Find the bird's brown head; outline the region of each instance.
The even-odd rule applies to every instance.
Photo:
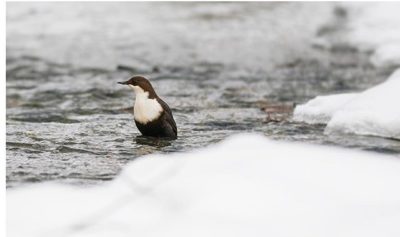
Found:
[[[146,92],[149,94],[149,98],[156,98],[157,96],[149,80],[142,76],[135,76],[124,82],[118,82],[119,84],[126,85],[130,86],[135,92],[136,93],[141,93]]]

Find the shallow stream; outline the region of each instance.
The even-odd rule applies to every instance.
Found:
[[[88,185],[112,179],[126,163],[146,154],[185,151],[215,143],[232,134],[243,132],[258,132],[274,140],[286,140],[339,146],[385,153],[400,153],[400,141],[381,138],[346,135],[324,135],[324,125],[308,125],[291,121],[290,116],[282,121],[270,122],[262,108],[270,104],[300,104],[318,95],[363,90],[383,81],[390,74],[389,70],[377,70],[368,63],[368,55],[346,44],[346,22],[351,18],[343,8],[329,3],[80,3],[7,3],[7,187],[14,187],[26,183],[53,180]],[[140,138],[128,108],[133,106],[134,96],[131,90],[116,83],[127,79],[133,75],[144,75],[149,77],[159,95],[171,106],[178,126],[179,140],[169,141]]]

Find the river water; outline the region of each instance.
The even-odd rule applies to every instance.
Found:
[[[19,186],[27,183],[54,180],[82,185],[94,184],[112,179],[126,163],[146,154],[185,151],[215,143],[232,134],[243,132],[259,132],[272,139],[332,145],[388,153],[400,153],[400,141],[381,138],[345,135],[323,135],[324,126],[296,123],[288,119],[276,122],[268,122],[266,113],[260,109],[267,104],[295,104],[302,103],[317,95],[363,90],[384,80],[391,72],[373,68],[368,62],[368,56],[346,43],[346,23],[350,19],[345,9],[330,3],[7,3],[6,55],[7,95],[6,130],[7,150],[7,187]],[[149,77],[159,95],[170,105],[178,126],[179,140],[168,141],[140,138],[129,109],[134,103],[134,94],[127,88],[116,83],[133,75],[144,75]]]

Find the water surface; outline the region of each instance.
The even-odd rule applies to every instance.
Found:
[[[289,119],[278,122],[268,122],[266,113],[260,109],[269,104],[300,104],[317,95],[363,90],[384,80],[391,71],[374,69],[368,62],[368,55],[346,44],[346,24],[348,17],[344,9],[329,3],[59,3],[7,3],[7,186],[12,187],[26,183],[53,180],[87,185],[112,179],[126,163],[141,155],[185,151],[215,143],[232,134],[243,132],[259,132],[272,139],[332,145],[388,153],[400,154],[400,141],[381,138],[345,135],[323,135],[324,126],[295,123]],[[133,106],[134,94],[127,88],[116,83],[138,74],[149,77],[159,95],[170,105],[178,125],[179,139],[172,141],[157,140],[140,137],[128,108]]]

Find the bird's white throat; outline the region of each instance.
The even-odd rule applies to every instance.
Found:
[[[134,91],[136,95],[136,97],[134,107],[134,119],[138,122],[145,124],[158,118],[162,112],[163,110],[161,106],[155,98],[154,99],[150,99],[149,97],[149,93],[144,91],[141,87],[137,86],[129,85]]]

